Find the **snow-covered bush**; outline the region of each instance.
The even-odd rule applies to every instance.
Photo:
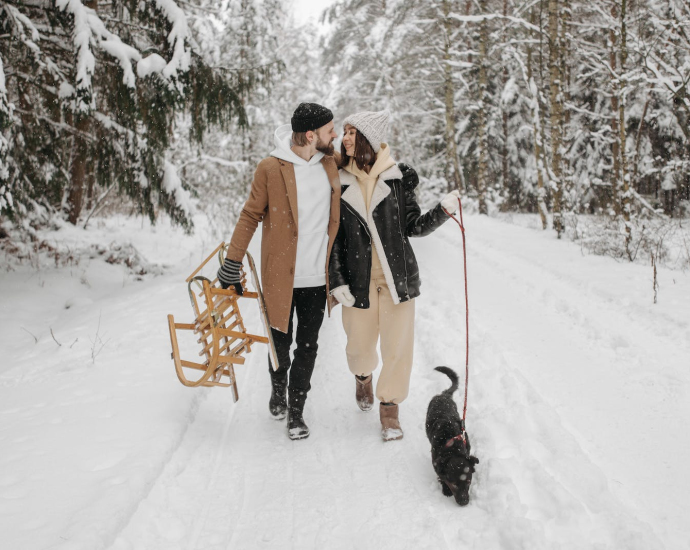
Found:
[[[622,221],[605,217],[593,216],[574,216],[570,218],[566,233],[588,253],[608,256],[621,260],[628,260],[647,264],[653,256],[657,265],[684,270],[690,269],[690,225],[687,221],[660,217],[636,218],[631,225],[631,244],[626,249],[626,227]]]

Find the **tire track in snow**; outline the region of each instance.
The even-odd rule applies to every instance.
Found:
[[[210,476],[207,480],[207,484],[204,491],[207,495],[210,488],[218,476],[222,464],[222,460],[227,442],[230,425],[232,421],[233,413],[227,415],[220,438],[216,440],[216,448],[212,471]],[[207,521],[213,501],[209,498],[206,503],[193,531],[189,547],[190,550],[196,550],[198,546],[198,541]]]
[[[180,428],[172,434],[171,442],[164,452],[152,458],[143,481],[135,478],[130,493],[112,501],[122,504],[115,512],[104,508],[107,500],[93,502],[91,506],[79,512],[64,539],[70,541],[64,544],[64,548],[99,548],[112,545],[137,513],[141,503],[146,501],[151,493],[159,483],[169,465],[185,442],[190,428],[194,423],[208,396],[208,392],[200,391],[181,404],[185,409]],[[132,320],[130,311],[126,308],[113,306],[110,302],[121,304],[136,301],[137,307],[144,311],[152,312],[153,317],[159,317],[162,304],[170,304],[168,297],[170,286],[161,282],[172,280],[173,276],[167,275],[158,280],[159,286],[154,289],[150,287],[131,287],[122,295],[110,297],[102,303],[104,308],[112,310],[109,323],[126,325],[128,329],[120,338],[135,341],[150,328],[151,316],[141,316]],[[154,370],[141,373],[140,364],[132,364],[125,361],[117,377],[117,385],[123,387],[150,386],[159,374]],[[62,394],[80,387],[81,379],[73,379],[58,388]],[[85,525],[93,525],[91,521],[99,523],[98,528],[86,529]],[[80,368],[88,373],[90,367]],[[149,350],[139,358],[146,358]],[[44,374],[37,368],[39,375]],[[151,340],[156,341],[159,335]],[[111,511],[111,515],[104,514]],[[166,334],[165,339],[169,342]]]

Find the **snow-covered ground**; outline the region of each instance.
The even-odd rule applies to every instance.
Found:
[[[380,439],[377,412],[361,413],[354,402],[354,382],[347,369],[339,308],[322,328],[317,366],[305,415],[312,431],[310,439],[294,442],[286,438],[284,423],[268,418],[269,385],[265,352],[253,353],[239,370],[240,401],[233,405],[229,389],[185,389],[175,377],[165,315],[172,312],[181,323],[192,316],[183,279],[217,243],[201,230],[190,238],[164,224],[153,230],[128,221],[114,219],[85,234],[63,228],[61,239],[74,239],[76,250],[88,239],[101,244],[131,242],[148,262],[167,266],[159,276],[144,275],[141,282],[122,264],[106,264],[98,254],[61,268],[18,266],[0,277],[0,547],[17,550],[329,548],[622,549],[690,549],[689,495],[690,491],[690,275],[660,269],[658,303],[653,305],[652,268],[581,254],[580,247],[543,232],[472,215],[466,220],[470,285],[471,374],[467,425],[479,463],[468,507],[461,508],[440,493],[431,464],[423,424],[428,400],[449,384],[433,367],[444,363],[462,372],[464,355],[462,261],[459,230],[451,222],[430,237],[413,242],[422,271],[422,295],[418,301],[415,366],[410,397],[400,408],[405,439],[384,444]],[[259,327],[258,313],[251,302],[244,312],[248,326]]]

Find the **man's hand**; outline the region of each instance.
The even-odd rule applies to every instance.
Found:
[[[351,293],[348,285],[342,285],[332,290],[331,293],[344,307],[351,307],[355,304],[355,299]]]
[[[220,284],[223,289],[226,289],[232,285],[239,296],[243,295],[243,288],[242,288],[240,271],[242,267],[242,263],[226,258],[223,265],[219,270],[217,275]]]
[[[451,214],[455,214],[458,209],[458,201],[460,197],[460,193],[459,190],[454,190],[448,194],[442,199],[441,204],[446,211]]]

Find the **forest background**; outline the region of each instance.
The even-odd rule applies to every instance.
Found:
[[[421,176],[420,198],[427,206],[455,187],[462,191],[466,210],[497,216],[528,212],[541,228],[579,241],[584,250],[633,261],[661,262],[673,267],[690,267],[690,244],[683,226],[690,212],[690,5],[684,0],[349,0],[312,3],[315,17],[301,23],[292,16],[292,4],[276,0],[0,0],[0,247],[12,257],[28,257],[41,247],[60,257],[59,244],[42,243],[38,230],[67,223],[87,228],[94,218],[116,212],[156,219],[164,215],[193,231],[193,216],[203,213],[219,238],[227,238],[248,191],[256,164],[272,149],[274,128],[286,122],[299,101],[316,101],[334,109],[337,122],[353,111],[388,109],[393,114],[389,141],[397,158],[414,166]]]

